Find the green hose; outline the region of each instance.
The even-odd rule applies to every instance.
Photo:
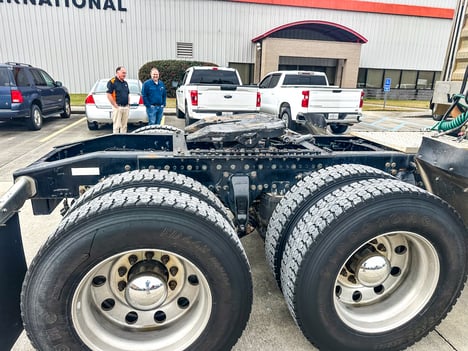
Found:
[[[444,131],[446,131],[458,128],[462,126],[468,119],[468,111],[466,112],[461,114],[454,119],[449,121],[439,121],[436,125],[431,128],[431,130]]]
[[[456,129],[460,127],[466,123],[468,119],[468,111],[467,106],[464,105],[458,102],[457,104],[461,105],[465,110],[465,112],[460,114],[455,118],[449,121],[443,120],[440,121],[435,125],[430,129],[432,130],[436,130],[440,132],[449,131]],[[458,94],[453,97],[460,98],[456,100],[459,100],[462,96],[463,98],[465,96]]]

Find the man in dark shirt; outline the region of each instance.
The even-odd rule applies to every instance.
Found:
[[[150,74],[151,78],[145,81],[142,87],[142,94],[144,105],[146,106],[148,118],[148,124],[151,125],[160,124],[163,116],[163,111],[166,104],[166,98],[167,94],[165,86],[163,82],[159,78],[159,72],[157,68],[152,68]]]
[[[127,133],[127,127],[129,111],[129,88],[125,78],[127,73],[125,67],[119,66],[116,70],[116,76],[109,80],[107,84],[107,96],[112,106],[113,133]]]

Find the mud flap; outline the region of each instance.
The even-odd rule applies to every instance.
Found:
[[[27,267],[24,254],[18,213],[15,213],[4,225],[0,225],[0,275],[2,283],[2,289],[0,289],[0,340],[2,340],[2,349],[8,350],[12,348],[23,329],[20,307],[20,296],[23,282]]]

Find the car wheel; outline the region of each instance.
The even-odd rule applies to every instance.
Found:
[[[185,117],[185,114],[178,108],[178,104],[176,99],[176,114],[177,118],[180,118],[181,119]]]
[[[65,98],[64,102],[64,106],[63,111],[60,116],[63,118],[70,118],[71,114],[71,109],[70,100],[69,98]]]
[[[39,106],[34,104],[33,106],[32,104],[31,110],[30,117],[27,118],[27,125],[30,130],[39,130],[42,128],[43,122],[43,117],[42,112]]]
[[[312,205],[328,194],[340,187],[358,180],[374,178],[393,178],[390,174],[374,168],[365,165],[351,164],[344,164],[324,168],[311,174],[300,181],[288,192],[284,196],[276,207],[268,224],[265,240],[265,254],[270,267],[276,278],[278,285],[281,285],[281,263],[285,246],[288,239],[293,229]]]
[[[99,126],[98,123],[94,122],[87,121],[87,126],[89,130],[98,130]]]
[[[451,309],[460,294],[466,279],[467,259],[466,229],[459,215],[444,201],[421,189],[399,180],[389,179],[370,179],[352,183],[334,191],[313,205],[297,224],[287,242],[283,257],[281,272],[282,287],[287,304],[294,319],[306,337],[321,350],[363,350],[363,344],[366,350],[399,350],[410,346],[435,328]]]
[[[64,348],[72,350],[111,350],[120,351],[133,349],[158,351],[167,350],[229,350],[236,343],[247,323],[252,303],[252,283],[247,258],[234,229],[226,219],[208,204],[187,194],[166,189],[152,188],[134,188],[105,194],[84,204],[71,215],[64,218],[58,229],[39,252],[31,265],[23,286],[22,299],[22,312],[26,331],[36,349],[47,350]]]
[[[290,129],[294,129],[294,123],[291,118],[291,111],[289,107],[287,106],[283,106],[280,110],[280,114],[279,118],[284,121],[286,128]]]
[[[184,113],[185,119],[185,126],[188,126],[193,123],[193,119],[192,119],[189,114],[188,105],[186,101],[185,103],[185,115]]]
[[[339,124],[333,123],[328,126],[332,134],[341,134],[345,133],[348,129],[348,125]]]

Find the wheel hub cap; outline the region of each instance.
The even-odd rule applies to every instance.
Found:
[[[137,264],[129,271],[129,282],[125,292],[125,296],[128,304],[137,309],[144,310],[150,310],[159,307],[166,299],[168,294],[167,285],[167,271],[163,265],[156,261],[145,261]]]
[[[379,254],[365,258],[358,263],[358,269],[356,273],[356,277],[359,282],[363,285],[369,287],[373,287],[377,286],[381,284],[386,280],[390,273],[391,268],[389,263],[387,259]]]

